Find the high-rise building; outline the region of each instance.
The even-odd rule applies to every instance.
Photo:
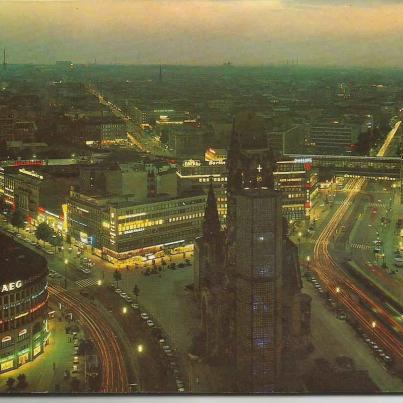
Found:
[[[309,340],[310,298],[300,292],[302,287],[299,269],[297,247],[287,238],[286,221],[282,215],[282,196],[280,191],[275,189],[274,173],[276,169],[276,160],[264,134],[262,122],[252,113],[239,114],[235,122],[228,159],[228,185],[227,190],[228,202],[227,227],[224,243],[222,233],[217,231],[218,214],[214,209],[211,186],[207,205],[203,235],[197,242],[195,250],[196,270],[195,290],[201,301],[202,332],[207,357],[225,353],[235,369],[231,374],[226,391],[247,392],[273,392],[286,390],[285,385],[290,378],[298,352],[306,347]]]

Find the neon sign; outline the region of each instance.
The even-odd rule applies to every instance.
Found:
[[[19,280],[15,282],[11,282],[7,284],[3,284],[1,287],[1,293],[11,291],[15,289],[21,288],[22,286],[22,282],[23,281]]]

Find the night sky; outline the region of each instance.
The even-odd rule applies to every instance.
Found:
[[[221,64],[228,60],[235,64],[258,64],[283,63],[288,59],[299,59],[300,64],[324,65],[403,66],[403,2],[398,0],[327,0],[206,0],[202,1],[184,0],[127,0],[31,1],[0,1],[0,47],[7,47],[10,63],[53,63],[57,60],[71,60],[77,63],[93,62],[96,57],[97,63],[170,64]]]

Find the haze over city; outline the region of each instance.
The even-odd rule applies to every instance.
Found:
[[[0,45],[8,49],[9,63],[53,63],[57,60],[67,59],[79,63],[96,62],[102,64],[120,63],[129,64],[179,64],[208,65],[221,64],[228,60],[235,64],[280,64],[293,59],[308,65],[327,65],[397,67],[403,63],[402,23],[403,7],[400,1],[328,1],[324,0],[210,1],[175,0],[165,1],[68,0],[64,1],[3,1],[0,10]]]

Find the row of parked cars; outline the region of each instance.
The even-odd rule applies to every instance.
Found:
[[[49,255],[54,255],[54,252],[41,246],[38,241],[25,237],[20,233],[10,229],[7,229],[6,232],[11,235],[14,236],[14,235],[19,239],[33,246],[38,249],[42,250],[44,252]]]
[[[185,392],[185,386],[183,382],[179,377],[179,368],[175,359],[174,353],[171,347],[167,344],[166,337],[163,337],[161,331],[155,333],[158,335],[158,341],[161,348],[162,352],[166,358],[169,362],[168,366],[174,375],[177,389],[178,392]],[[151,318],[149,314],[145,312],[141,312],[140,307],[137,303],[133,302],[133,300],[127,293],[111,284],[111,286],[115,292],[128,303],[129,303],[131,308],[136,311],[140,313],[140,318],[145,321],[146,325],[150,328],[156,329],[157,330],[154,322]]]
[[[379,357],[384,363],[389,364],[392,362],[392,358],[381,348],[363,331],[359,330],[358,332],[377,357]],[[306,277],[314,286],[318,292],[322,295],[326,297],[326,294],[317,280],[313,273],[307,273]],[[337,319],[343,320],[347,319],[347,314],[338,308],[336,315]],[[327,301],[334,309],[337,305],[336,302],[331,298],[327,296]]]
[[[363,339],[376,356],[380,358],[381,360],[387,364],[388,364],[392,363],[392,359],[382,348],[377,345],[375,341],[372,340],[369,336],[369,335],[364,332],[360,332],[361,335]]]

